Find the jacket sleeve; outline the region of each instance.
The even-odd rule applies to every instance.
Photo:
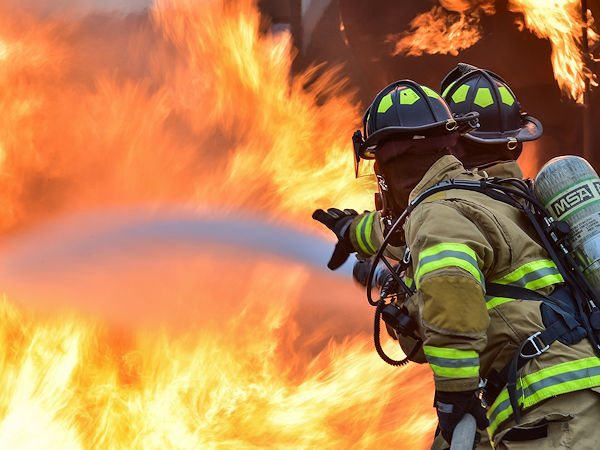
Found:
[[[378,211],[371,211],[358,215],[353,221],[350,227],[350,239],[355,250],[363,256],[368,257],[374,255],[379,249],[384,239],[384,232],[380,212]],[[385,253],[385,255],[400,261],[404,253],[404,247],[395,247],[389,246]]]
[[[479,353],[486,347],[486,332],[489,320],[485,303],[485,282],[483,274],[493,261],[493,250],[482,231],[470,220],[445,202],[434,202],[420,205],[412,214],[406,226],[407,242],[411,250],[415,286],[420,292],[419,320],[424,338],[424,353],[434,373],[436,389],[442,391],[460,391],[477,389],[479,381]]]

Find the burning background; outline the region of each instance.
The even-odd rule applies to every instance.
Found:
[[[379,360],[371,346],[371,311],[346,272],[331,274],[323,270],[331,247],[330,237],[309,218],[314,208],[334,206],[370,209],[374,187],[370,179],[354,180],[349,136],[359,125],[365,102],[392,79],[413,78],[434,87],[459,60],[485,67],[504,75],[524,106],[544,123],[546,132],[538,144],[525,146],[524,168],[530,175],[553,154],[582,153],[600,142],[589,126],[598,113],[593,59],[582,65],[583,29],[580,1],[469,1],[411,2],[370,1],[254,2],[250,0],[166,0],[121,2],[0,0],[0,177],[0,196],[5,212],[0,218],[0,277],[2,281],[0,381],[0,443],[3,448],[47,448],[383,447],[427,448],[435,425],[430,375],[427,367],[390,368]],[[592,24],[595,3],[589,13],[588,45],[592,52],[598,40]]]

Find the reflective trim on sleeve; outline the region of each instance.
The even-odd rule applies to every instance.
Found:
[[[424,250],[419,253],[419,260],[415,277],[416,287],[419,288],[421,278],[428,273],[441,268],[455,266],[467,271],[480,283],[484,286],[484,278],[479,268],[475,252],[465,244],[449,243],[441,243]]]
[[[377,250],[372,243],[371,236],[373,224],[373,220],[376,212],[375,211],[363,216],[356,228],[356,239],[359,245],[362,252],[368,255],[372,255],[376,253]]]
[[[545,259],[531,262],[522,266],[501,278],[492,282],[502,284],[509,284],[533,290],[540,289],[555,284],[565,282],[562,276],[559,272],[555,264],[552,260]]]
[[[479,356],[477,352],[472,350],[458,350],[450,348],[435,347],[425,345],[423,349],[426,358],[435,375],[447,378],[470,378],[479,376]]]
[[[407,287],[410,288],[412,287],[414,281],[413,280],[413,279],[407,276],[406,275],[404,281]]]
[[[492,309],[502,304],[510,302],[517,300],[517,299],[510,298],[504,297],[494,297],[489,295],[485,295],[486,305],[487,310],[488,310]]]
[[[523,409],[528,408],[548,398],[574,391],[600,386],[600,359],[596,357],[591,357],[559,364],[538,371],[520,378],[517,382],[517,393],[519,405]],[[494,434],[500,424],[511,417],[513,413],[507,389],[504,388],[493,403],[488,412],[488,416],[490,423],[488,430],[490,435]]]

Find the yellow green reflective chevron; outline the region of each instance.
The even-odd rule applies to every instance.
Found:
[[[393,104],[391,94],[386,94],[381,100],[378,106],[377,112],[380,113],[385,113]]]
[[[502,102],[510,106],[514,103],[515,99],[508,89],[504,86],[502,86],[498,88],[499,91],[501,96]]]
[[[492,105],[494,102],[489,88],[478,88],[474,101],[474,103],[482,108]]]
[[[460,103],[464,101],[466,99],[470,86],[466,84],[459,86],[456,90],[452,95],[452,100],[456,103]]]
[[[414,90],[410,88],[407,88],[400,91],[400,103],[404,105],[411,105],[413,104],[420,99],[420,96]]]

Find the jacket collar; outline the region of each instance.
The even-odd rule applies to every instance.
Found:
[[[507,161],[503,161],[492,165],[483,169],[480,169],[476,172],[481,175],[487,175],[488,178],[498,177],[505,178],[516,178],[523,179],[523,174],[521,169],[516,160],[511,160]]]
[[[473,173],[466,170],[458,159],[452,155],[444,155],[439,159],[430,167],[421,180],[411,192],[409,196],[409,202],[411,202],[419,195],[427,189],[444,181],[456,178],[467,179],[478,179],[480,178]]]

